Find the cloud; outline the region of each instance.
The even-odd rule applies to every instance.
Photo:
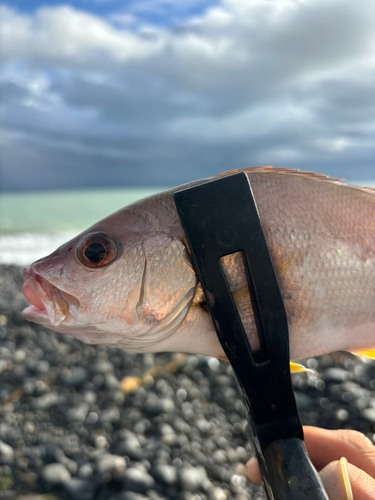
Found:
[[[375,3],[370,0],[262,0],[225,0],[172,26],[158,26],[144,20],[142,8],[167,13],[171,1],[133,3],[128,11],[103,17],[70,6],[41,8],[33,13],[23,14],[6,6],[1,9],[2,66],[0,81],[2,90],[1,121],[4,130],[1,180],[5,189],[140,184],[170,185],[230,169],[271,163],[275,166],[308,169],[337,176],[374,178],[375,143]],[[199,2],[189,0],[182,4],[192,12]]]

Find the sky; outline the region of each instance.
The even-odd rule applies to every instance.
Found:
[[[1,67],[0,72],[0,191],[148,186],[172,186],[232,169],[263,165],[312,171],[351,180],[375,180],[375,2],[370,0],[202,0],[78,0],[61,2],[57,0],[0,0]]]

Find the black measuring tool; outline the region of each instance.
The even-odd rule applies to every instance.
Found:
[[[249,416],[249,428],[262,476],[267,500],[329,500],[320,479],[307,454],[303,439],[303,430],[299,417],[292,388],[289,364],[289,343],[287,318],[282,298],[248,177],[245,173],[238,173],[210,181],[175,193],[174,200],[187,240],[198,277],[203,289],[214,325],[223,349],[235,372]],[[238,252],[242,254],[261,351],[253,352],[249,343],[220,260],[224,257]]]

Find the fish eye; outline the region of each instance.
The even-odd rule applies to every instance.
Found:
[[[93,268],[97,268],[105,266],[110,263],[115,259],[117,252],[116,244],[114,242],[110,237],[102,233],[87,234],[79,243],[77,249],[77,256],[79,261],[86,266]]]

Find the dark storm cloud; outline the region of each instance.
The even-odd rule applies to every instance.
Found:
[[[177,27],[163,28],[142,24],[135,30],[69,7],[41,9],[33,14],[22,15],[7,8],[3,9],[4,62],[0,83],[3,87],[1,113],[2,133],[2,188],[7,189],[28,189],[136,185],[171,185],[234,168],[242,168],[261,164],[313,170],[335,176],[362,179],[375,178],[375,86],[375,4],[370,0],[351,1],[325,0],[289,0],[267,1],[228,0]]]

